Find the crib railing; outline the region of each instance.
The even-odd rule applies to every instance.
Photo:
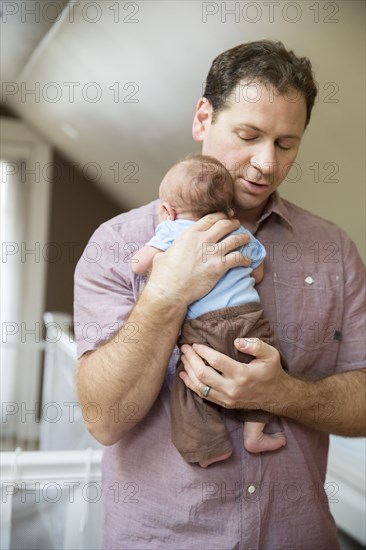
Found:
[[[98,446],[84,427],[83,417],[84,411],[80,408],[75,389],[75,376],[77,361],[76,348],[72,328],[72,318],[69,314],[54,312],[44,313],[45,339],[36,343],[26,342],[11,342],[2,344],[2,357],[5,367],[2,389],[1,414],[1,450],[13,450],[17,447],[27,450],[72,450]],[[37,354],[38,360],[30,363],[27,360]],[[42,356],[44,355],[42,370]]]
[[[83,415],[88,414],[88,410],[82,410],[79,404],[75,388],[75,376],[77,361],[76,346],[71,328],[72,322],[71,316],[63,313],[48,313],[44,315],[46,330],[45,355],[41,412],[40,419],[40,450],[69,450],[84,449],[89,447],[96,448],[103,448],[92,437],[85,428]]]
[[[24,452],[18,449],[14,452],[1,452],[1,550],[10,550],[14,548],[68,550],[89,549],[98,550],[101,546],[101,539],[103,515],[100,475],[101,450],[89,449],[82,451],[47,451]]]

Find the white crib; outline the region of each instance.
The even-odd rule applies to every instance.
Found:
[[[25,549],[30,550],[89,549],[98,550],[101,546],[103,513],[100,477],[100,465],[103,447],[89,435],[85,427],[75,391],[76,346],[73,337],[71,316],[63,313],[45,313],[46,338],[42,346],[45,352],[40,422],[32,428],[32,434],[39,434],[39,451],[22,451],[20,447],[14,452],[4,452],[0,453],[1,476],[1,550]],[[27,445],[26,435],[23,428],[20,443]]]

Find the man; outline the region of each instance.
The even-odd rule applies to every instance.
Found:
[[[76,271],[75,317],[80,363],[77,382],[81,405],[88,405],[87,429],[107,447],[103,463],[103,493],[105,504],[104,548],[195,549],[292,549],[337,548],[336,528],[330,514],[324,487],[329,433],[358,436],[365,432],[363,312],[363,266],[353,244],[337,226],[280,199],[276,191],[295,159],[317,94],[308,60],[297,57],[280,43],[262,41],[241,45],[218,56],[209,71],[204,98],[199,99],[193,125],[193,138],[202,144],[202,153],[216,156],[234,176],[236,189],[234,210],[238,222],[226,220],[221,214],[208,215],[179,237],[166,253],[156,256],[148,283],[132,274],[126,253],[133,242],[141,246],[153,235],[158,219],[158,201],[104,223],[91,238],[103,250],[100,262],[89,264],[81,258]],[[282,371],[277,350],[258,340],[239,340],[235,345],[256,358],[246,366],[204,346],[184,346],[185,383],[194,391],[223,406],[234,449],[231,459],[203,469],[184,463],[170,441],[169,392],[177,358],[176,341],[189,304],[207,293],[228,268],[246,263],[234,253],[245,239],[224,237],[242,222],[267,248],[265,276],[258,288],[265,313],[281,339],[281,348],[289,367],[289,374]],[[254,455],[244,451],[241,424],[235,417],[235,408],[262,408],[275,414],[266,431],[284,430],[288,445],[277,452]],[[97,334],[90,337],[89,322],[97,323]],[[290,250],[294,245],[297,251],[296,262]]]

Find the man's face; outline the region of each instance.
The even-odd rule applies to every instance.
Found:
[[[235,194],[234,205],[237,216],[253,222],[259,217],[269,197],[285,178],[295,160],[303,133],[306,119],[306,105],[304,96],[294,89],[283,97],[271,87],[258,84],[242,85],[238,86],[228,103],[227,107],[217,114],[215,122],[212,122],[212,105],[202,98],[198,104],[193,126],[193,136],[196,141],[202,141],[202,153],[213,156],[220,160],[230,172],[235,181]]]

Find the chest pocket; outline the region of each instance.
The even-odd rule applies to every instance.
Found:
[[[340,275],[333,273],[317,273],[313,275],[296,276],[274,273],[273,278],[278,324],[276,328],[280,341],[281,349],[288,361],[290,372],[304,373],[313,371],[318,375],[328,375],[335,371],[339,343],[342,337],[340,324],[341,314],[340,310],[341,302],[341,286]]]

